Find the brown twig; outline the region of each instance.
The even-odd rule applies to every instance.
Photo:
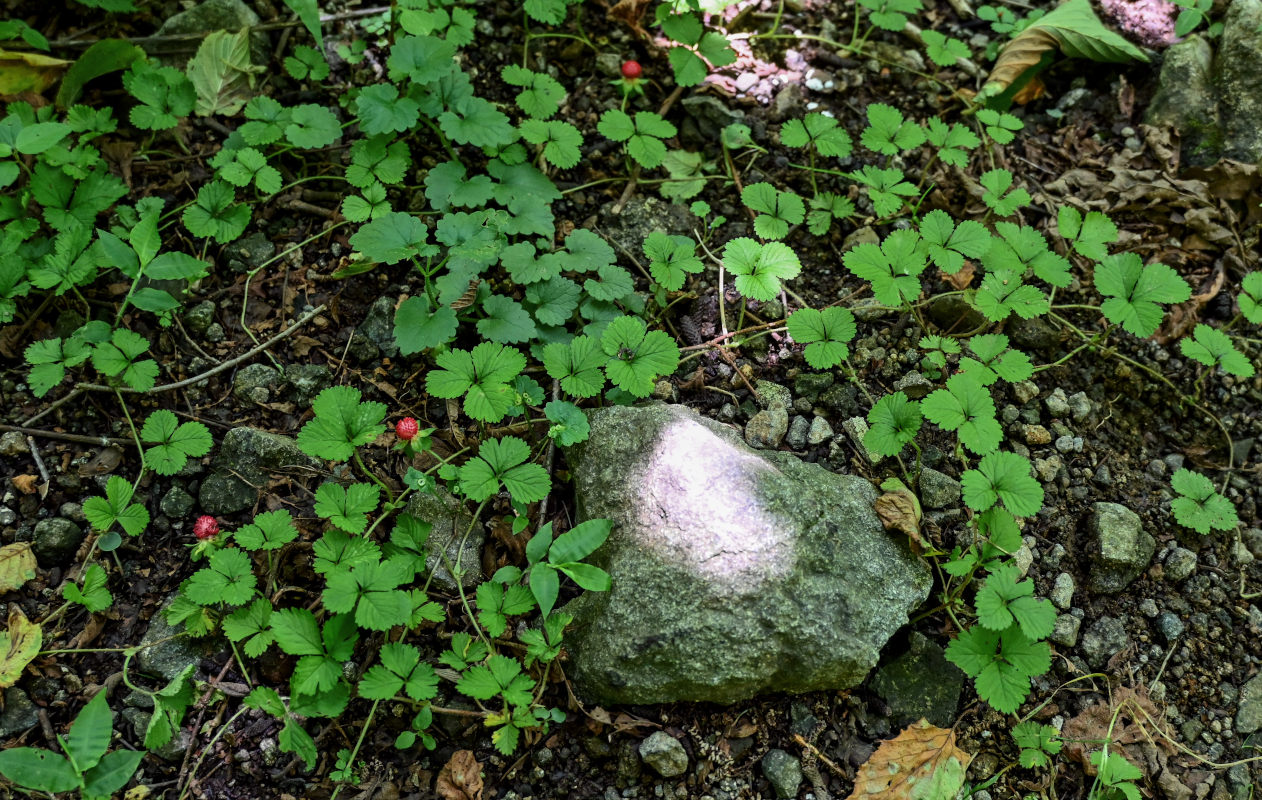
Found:
[[[131,445],[133,440],[113,437],[83,435],[43,430],[5,424],[0,424],[0,431],[7,432],[17,432],[30,437],[36,437],[45,439],[87,444],[98,446],[119,445]]]

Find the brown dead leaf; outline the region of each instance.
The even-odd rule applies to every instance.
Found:
[[[1209,287],[1193,296],[1187,301],[1171,307],[1161,327],[1154,336],[1157,342],[1166,345],[1191,333],[1200,318],[1200,313],[1207,303],[1219,294],[1225,282],[1225,272],[1220,264],[1216,269],[1214,278]]]
[[[88,477],[110,473],[120,465],[124,453],[117,447],[107,447],[98,452],[90,461],[80,466],[78,470],[79,477]]]
[[[438,795],[445,800],[481,800],[484,785],[480,766],[471,750],[459,750],[454,753],[439,773],[435,788]]]
[[[735,722],[725,731],[724,736],[730,739],[741,739],[751,737],[757,733],[758,727],[755,723],[745,720]]]
[[[918,553],[930,547],[920,532],[922,510],[918,499],[899,479],[890,479],[880,485],[886,492],[875,501],[875,509],[885,529],[889,531],[898,531],[909,537]]]
[[[307,356],[311,350],[320,347],[320,342],[311,336],[295,335],[289,338],[291,350],[295,356],[302,358]]]
[[[14,487],[18,489],[21,493],[28,495],[34,494],[38,489],[38,476],[31,474],[16,475],[11,477],[11,481]]]
[[[649,0],[618,0],[618,2],[610,8],[608,13],[609,17],[619,20],[630,27],[638,37],[646,38],[647,34],[643,27],[643,19],[649,5]]]
[[[913,798],[953,798],[963,785],[967,767],[971,760],[970,755],[956,747],[954,730],[934,727],[922,718],[892,739],[884,742],[860,769],[856,776],[854,790],[846,800],[909,800]]]
[[[962,268],[954,274],[940,273],[943,280],[949,284],[956,290],[961,291],[967,288],[972,282],[975,275],[975,268],[973,262],[966,260]]]
[[[1028,70],[1039,65],[1047,53],[1056,51],[1059,47],[1059,40],[1046,29],[1035,26],[1026,30],[1008,43],[1001,51],[987,80],[987,87],[998,87],[985,90],[997,94],[1005,90]]]
[[[1148,694],[1147,688],[1142,685],[1135,689],[1120,687],[1113,690],[1111,700],[1101,699],[1065,723],[1062,732],[1066,754],[1081,763],[1089,775],[1095,775],[1097,769],[1091,762],[1091,753],[1101,748],[1098,742],[1106,740],[1112,727],[1112,748],[1121,750],[1129,760],[1150,775],[1164,769],[1167,758],[1178,751],[1171,743],[1174,739],[1173,734]]]

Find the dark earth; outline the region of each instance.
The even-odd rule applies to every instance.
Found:
[[[1109,212],[1128,250],[1172,266],[1192,284],[1196,299],[1174,310],[1154,340],[1113,337],[1114,350],[1086,351],[995,396],[1011,442],[1024,443],[1048,494],[1042,512],[1025,524],[1026,560],[1040,596],[1064,599],[1065,629],[1054,636],[1053,670],[1038,679],[1021,715],[1102,738],[1113,710],[1127,697],[1152,717],[1126,709],[1112,733],[1145,772],[1145,797],[1247,800],[1262,783],[1258,736],[1235,731],[1242,689],[1262,664],[1262,546],[1262,380],[1205,375],[1170,342],[1197,320],[1226,322],[1241,275],[1258,267],[1260,181],[1256,167],[1232,163],[1181,170],[1177,140],[1143,123],[1158,69],[1060,59],[1043,76],[1045,95],[1013,110],[1026,124],[1014,143],[994,149],[995,164],[1018,174],[1034,197],[1024,221],[1054,231],[1055,209],[1065,203]],[[477,720],[443,716],[432,753],[390,746],[407,719],[378,718],[364,745],[360,785],[342,796],[370,799],[435,797],[435,777],[457,750],[473,751],[489,798],[771,798],[775,765],[799,759],[803,778],[793,797],[823,800],[850,796],[856,771],[880,743],[922,714],[957,733],[978,798],[1087,798],[1092,781],[1071,745],[1049,771],[1020,768],[1008,718],[990,709],[940,656],[954,626],[935,604],[936,592],[864,684],[844,692],[762,698],[728,707],[689,704],[601,709],[581,706],[556,675],[550,699],[569,719],[505,759]],[[319,305],[327,309],[267,352],[177,392],[128,398],[133,419],[162,406],[208,426],[217,437],[242,425],[292,436],[308,417],[311,398],[322,385],[347,384],[436,430],[436,452],[452,454],[480,432],[423,391],[426,359],[400,357],[390,334],[391,309],[415,279],[404,263],[337,280],[353,227],[339,227],[340,184],[314,180],[258,209],[246,240],[204,252],[216,267],[196,288],[178,325],[163,329],[139,314],[128,325],[153,340],[165,382],[187,379],[253,348]],[[757,55],[795,72],[802,84],[775,93],[722,81],[675,96],[662,51],[590,1],[560,31],[582,31],[604,58],[571,38],[533,38],[530,52],[556,68],[570,95],[561,115],[587,132],[618,97],[610,82],[621,59],[638,58],[650,83],[647,108],[667,102],[683,146],[719,160],[713,126],[743,120],[766,153],[736,156],[742,180],[810,191],[773,135],[782,121],[811,109],[831,110],[857,140],[867,104],[885,101],[917,120],[960,110],[950,92],[980,84],[964,70],[935,68],[932,80],[897,68],[920,51],[907,37],[875,33],[887,63],[843,56],[812,40]],[[138,493],[154,519],[141,540],[126,539],[107,566],[115,605],[101,616],[72,609],[44,628],[44,649],[98,648],[102,651],[40,655],[4,695],[3,740],[44,747],[99,685],[109,690],[123,747],[137,747],[118,650],[153,636],[158,611],[194,569],[187,556],[209,457],[171,478],[148,477]],[[49,411],[66,386],[40,401],[27,391],[21,353],[30,342],[76,328],[78,304],[32,297],[0,334],[3,491],[0,544],[38,539],[40,523],[60,516],[86,530],[81,505],[111,474],[134,475],[138,464],[116,396],[88,391]],[[314,772],[276,748],[277,722],[255,712],[234,717],[246,687],[229,651],[213,643],[194,649],[200,700],[188,714],[178,748],[145,758],[136,797],[319,798],[331,796],[335,752],[355,743],[367,711],[355,702],[337,722],[308,724],[322,755]],[[919,361],[920,320],[863,314],[851,358],[862,392],[843,370],[814,374],[782,333],[753,340],[731,365],[708,350],[658,386],[656,396],[742,426],[757,409],[748,384],[762,379],[792,388],[796,412],[824,415],[835,430],[897,384]],[[566,197],[555,205],[559,229],[588,227],[623,245],[624,267],[652,226],[688,234],[691,217],[659,200],[651,182],[628,189],[622,156],[593,134],[579,166],[555,176]],[[108,138],[133,194],[186,202],[229,129],[199,116],[179,130],[186,154],[171,148],[131,158],[144,144],[121,130]],[[356,66],[334,58],[331,79],[316,87],[290,80],[277,65],[302,29],[282,26],[264,32],[274,60],[261,87],[283,101],[335,103],[344,88],[373,82],[383,63],[383,40],[363,28],[371,10],[352,3],[322,8],[325,14],[354,12],[324,28],[331,45],[366,39],[368,57]],[[1090,520],[1099,501],[1134,510],[1157,545],[1148,567],[1120,593],[1097,589]],[[151,35],[178,5],[159,1],[132,15],[9,2],[6,15],[24,18],[52,39]],[[1227,484],[1244,532],[1203,537],[1173,523],[1168,476],[1185,464]],[[789,287],[815,308],[855,294],[860,283],[841,268],[841,253],[866,233],[846,222],[824,237],[790,234],[805,270]],[[39,621],[61,605],[60,586],[80,570],[92,533],[41,559],[37,578],[3,599]],[[288,508],[305,534],[292,547],[308,548],[320,525],[310,508],[321,474],[272,474],[254,508],[219,518],[227,528],[246,523],[255,511]],[[481,3],[477,73],[485,80],[519,57],[524,35],[516,3]],[[681,345],[698,345],[717,333],[717,288],[704,273],[691,281],[669,320]],[[927,205],[963,216],[983,210],[975,178],[939,163],[929,166]],[[882,480],[891,465],[874,466],[844,436],[813,447],[791,433],[781,447],[836,470]],[[780,29],[832,36],[852,25],[852,4],[787,3]],[[1081,342],[1045,323],[1010,324],[1004,331],[1040,365],[1056,364]],[[677,739],[689,757],[685,773],[665,779],[641,759],[640,744],[657,730]],[[934,2],[919,22],[970,40],[979,68],[990,28]],[[719,240],[753,233],[732,185],[716,178],[700,196],[728,219]],[[522,559],[503,527],[507,503],[488,512],[487,570]],[[927,511],[926,536],[945,551],[964,534],[960,510]],[[291,176],[341,172],[342,147],[316,158],[281,160]],[[928,439],[924,463],[951,479],[962,471],[951,441]],[[560,453],[549,517],[567,525],[573,516]],[[293,660],[272,650],[255,664],[258,678],[284,684]],[[975,327],[958,309],[934,306],[925,324],[948,331]],[[401,455],[375,446],[370,467],[396,481],[405,468]],[[1175,186],[1194,180],[1209,192],[1120,193],[1118,185]],[[733,30],[770,26],[777,3],[757,4]],[[294,558],[280,560],[280,583],[301,586],[314,577]],[[124,99],[116,82],[101,81],[84,100],[107,105]],[[254,6],[264,23],[291,19],[282,4],[261,0]],[[780,320],[786,309],[772,302],[748,309],[755,322]],[[164,682],[151,661],[131,677],[153,689]],[[1076,281],[1058,300],[1092,303],[1090,288]],[[511,104],[497,81],[478,80],[482,97]],[[47,496],[22,490],[21,476],[48,476]],[[418,143],[413,155],[422,170],[442,158]],[[825,92],[805,88],[807,71],[833,83]],[[1090,329],[1099,318],[1081,310],[1069,320]],[[433,653],[458,628],[439,627]],[[462,701],[447,688],[441,705],[459,707]],[[197,253],[200,241],[167,243]],[[244,271],[266,265],[247,285]]]

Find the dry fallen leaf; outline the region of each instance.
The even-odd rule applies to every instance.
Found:
[[[928,549],[929,545],[921,535],[920,524],[922,513],[919,501],[913,493],[899,479],[889,479],[880,485],[886,492],[875,501],[875,509],[885,529],[889,531],[898,531],[909,537],[915,547],[921,550]]]
[[[480,800],[484,787],[480,764],[476,760],[471,750],[460,750],[455,752],[439,773],[436,784],[436,792],[444,800]]]
[[[0,593],[15,591],[28,581],[35,578],[36,560],[29,542],[18,542],[0,547]]]
[[[13,52],[0,49],[0,99],[9,100],[42,92],[60,79],[62,75],[72,62],[28,52]]]
[[[0,633],[0,688],[6,688],[14,685],[21,676],[24,669],[37,655],[43,642],[42,631],[39,625],[30,622],[21,609],[14,605],[10,612],[7,631]]]
[[[20,474],[11,477],[11,481],[14,487],[22,493],[27,495],[34,494],[37,490],[38,476],[33,474]]]
[[[975,276],[975,268],[973,262],[966,260],[960,270],[953,274],[948,274],[944,272],[940,273],[942,278],[956,290],[961,291],[967,288],[972,282]]]
[[[963,785],[967,766],[971,760],[970,755],[956,747],[954,731],[933,726],[922,718],[892,739],[884,742],[860,769],[855,778],[855,788],[846,800],[932,800],[954,798]]]
[[[1112,734],[1111,750],[1119,750],[1134,764],[1144,769],[1150,760],[1156,762],[1153,766],[1164,769],[1167,758],[1177,752],[1171,742],[1175,741],[1173,732],[1150,698],[1146,687],[1141,685],[1135,689],[1120,686],[1112,691],[1111,702],[1101,699],[1076,716],[1066,721],[1061,733],[1066,742],[1065,755],[1081,763],[1088,775],[1095,775],[1096,769],[1090,758],[1092,752],[1100,749],[1099,742],[1106,740]],[[1145,769],[1146,775],[1158,771]]]

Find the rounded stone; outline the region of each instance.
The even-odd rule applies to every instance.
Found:
[[[803,778],[800,760],[796,757],[781,749],[771,749],[764,756],[761,762],[762,771],[764,775],[772,785],[777,797],[783,800],[788,800],[796,797]]]
[[[85,535],[83,530],[71,520],[56,517],[42,520],[36,524],[32,542],[32,550],[40,565],[44,567],[61,566],[73,558]]]
[[[640,758],[663,777],[672,778],[683,774],[688,768],[688,755],[680,742],[663,731],[657,731],[645,739],[639,746]]]

